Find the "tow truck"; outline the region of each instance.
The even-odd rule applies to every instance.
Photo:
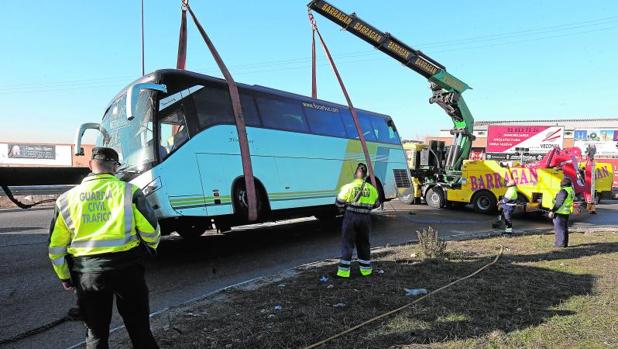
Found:
[[[472,203],[477,211],[487,213],[495,211],[497,199],[506,191],[504,183],[509,177],[516,181],[520,191],[522,205],[530,209],[547,209],[551,207],[553,198],[559,189],[559,182],[565,176],[571,178],[581,203],[586,203],[589,210],[594,211],[595,173],[603,177],[608,171],[608,167],[594,162],[594,150],[589,150],[587,160],[580,166],[582,158],[580,148],[553,149],[540,161],[532,164],[504,163],[488,160],[468,161],[474,137],[473,133],[474,119],[461,94],[470,88],[466,83],[449,73],[444,66],[421,51],[413,48],[387,32],[382,32],[353,13],[346,13],[326,1],[313,0],[307,6],[313,10],[402,64],[428,79],[431,92],[429,103],[439,105],[453,121],[453,128],[449,131],[453,137],[452,144],[446,147],[443,141],[433,141],[429,144],[403,143],[409,159],[408,165],[414,185],[416,198],[423,197],[430,207],[441,208],[452,205]]]
[[[446,194],[450,189],[461,189],[462,167],[464,160],[468,159],[474,138],[473,131],[474,119],[461,94],[471,88],[466,83],[449,73],[444,66],[424,53],[409,46],[388,32],[383,32],[363,20],[353,13],[349,15],[326,1],[320,0],[313,0],[307,6],[312,10],[320,14],[371,45],[427,79],[431,92],[429,103],[439,105],[453,121],[453,127],[450,132],[453,136],[453,141],[451,147],[445,147],[444,142],[433,142],[430,147],[422,145],[412,150],[414,156],[428,159],[423,167],[419,162],[410,168],[412,177],[419,179],[422,185],[423,196],[429,201],[437,202],[438,206],[443,207],[446,202]]]

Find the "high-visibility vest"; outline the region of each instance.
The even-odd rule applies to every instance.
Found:
[[[566,191],[567,195],[563,203],[556,211],[557,214],[568,215],[574,212],[574,203],[575,193],[572,187],[570,186],[566,186],[568,187],[564,187],[561,189]]]
[[[49,256],[59,279],[69,279],[69,274],[65,259],[66,254],[76,257],[126,251],[134,248],[139,245],[141,239],[151,247],[156,248],[160,235],[158,224],[154,228],[139,211],[133,205],[133,195],[139,188],[132,184],[121,181],[110,174],[99,174],[86,177],[81,184],[60,196],[56,202],[59,213],[50,237]],[[140,230],[138,238],[137,226]]]
[[[361,213],[368,213],[375,207],[379,197],[377,189],[369,183],[360,179],[355,179],[354,181],[342,187],[336,201],[337,206],[346,208],[346,210]]]
[[[509,186],[504,196],[507,200],[517,200],[518,194],[517,195],[517,190],[515,186]]]

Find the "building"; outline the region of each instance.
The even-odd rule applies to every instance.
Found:
[[[531,125],[540,126],[560,126],[564,127],[564,140],[563,147],[572,147],[574,144],[574,131],[584,129],[601,129],[618,130],[618,118],[584,118],[580,119],[561,119],[531,120],[486,121],[476,121],[474,125],[474,134],[477,138],[473,143],[473,147],[485,148],[487,144],[488,125],[523,125],[527,126]],[[448,145],[452,144],[453,137],[450,134],[450,129],[440,130],[439,135],[426,137],[425,141],[436,140],[444,141]]]
[[[476,138],[472,143],[471,159],[494,159],[501,160],[520,156],[514,149],[513,145],[521,144],[531,159],[537,159],[554,146],[557,145],[563,148],[578,147],[584,153],[588,145],[595,145],[597,150],[596,160],[613,164],[615,173],[614,186],[618,188],[618,118],[581,118],[577,119],[514,120],[500,121],[477,121],[474,125],[474,134]],[[441,130],[437,136],[426,137],[425,142],[433,140],[444,141],[446,145],[451,145],[454,139],[449,130]],[[526,134],[527,130],[546,130],[552,129],[555,135],[549,143],[544,134]],[[514,141],[518,136],[522,139]]]
[[[74,145],[68,144],[34,143],[0,142],[0,167],[87,167],[91,157],[93,145],[83,145],[85,156],[75,156]]]

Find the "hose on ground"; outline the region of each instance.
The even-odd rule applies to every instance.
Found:
[[[55,199],[46,199],[30,204],[26,204],[16,199],[11,191],[8,186],[4,185],[0,185],[0,187],[3,190],[10,201],[20,208],[24,209],[28,209],[30,208],[44,203],[55,202]]]
[[[422,296],[415,300],[400,307],[387,312],[372,318],[359,324],[325,339],[305,347],[303,349],[309,349],[316,348],[333,340],[343,336],[367,325],[408,308],[417,303],[464,280],[471,278],[481,272],[485,269],[498,262],[502,255],[504,250],[504,246],[500,246],[500,249],[494,260],[478,269],[470,274],[454,281]]]

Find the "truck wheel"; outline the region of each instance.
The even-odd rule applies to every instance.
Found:
[[[474,197],[473,202],[473,207],[476,212],[486,214],[495,213],[496,211],[497,200],[494,194],[488,191],[482,191],[477,193]]]
[[[425,200],[430,207],[435,208],[442,208],[444,207],[446,202],[444,192],[440,187],[435,186],[429,189],[428,189],[425,195]]]

